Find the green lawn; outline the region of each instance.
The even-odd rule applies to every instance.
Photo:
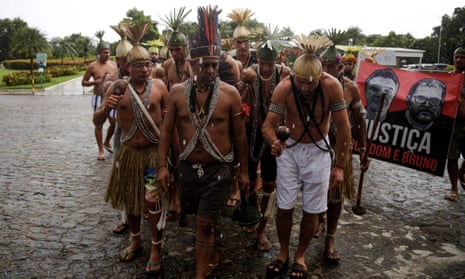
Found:
[[[51,82],[40,84],[36,83],[33,88],[45,88],[64,82],[78,77],[82,77],[84,75],[84,71],[75,75],[65,76],[60,77],[52,78]],[[14,72],[23,71],[25,70],[11,70],[3,68],[0,67],[0,89],[4,90],[7,89],[28,89],[32,88],[32,85],[7,86],[1,79],[5,74],[8,74]]]

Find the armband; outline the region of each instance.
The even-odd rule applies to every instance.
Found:
[[[233,117],[241,116],[243,113],[241,110],[240,112],[238,112],[234,114],[233,113]]]
[[[284,106],[279,105],[272,103],[271,103],[269,107],[269,111],[273,112],[280,115],[284,115],[286,110]]]
[[[343,100],[337,103],[333,104],[332,103],[329,107],[331,112],[332,110],[333,112],[342,110],[346,108],[346,105],[345,100]]]
[[[359,101],[359,102],[351,104],[350,107],[350,109],[354,109],[361,108],[363,107],[361,101]]]

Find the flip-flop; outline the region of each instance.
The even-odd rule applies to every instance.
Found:
[[[145,271],[146,274],[151,275],[159,275],[162,271],[162,262],[160,261],[153,262],[153,263],[148,261],[146,264],[146,268],[148,267],[150,268],[158,266],[160,266],[161,267],[157,270]]]
[[[288,277],[291,279],[303,279],[307,278],[308,273],[308,269],[303,265],[298,263],[294,263],[292,267],[290,276]],[[292,274],[294,273],[295,275]]]
[[[324,254],[324,259],[327,263],[332,264],[338,264],[340,260],[340,255],[338,251],[336,250],[325,249]]]
[[[226,202],[226,207],[237,207],[239,204],[240,203],[240,199],[229,197],[227,203]]]
[[[454,202],[458,200],[458,194],[455,193],[451,191],[449,191],[444,197],[444,199],[450,201],[454,201]]]
[[[129,228],[129,224],[120,223],[120,225],[119,223],[116,227],[115,226],[112,230],[113,233],[118,234],[124,234]]]
[[[267,265],[266,272],[266,277],[269,278],[275,278],[279,276],[281,276],[287,272],[289,265],[289,260],[288,260],[285,262],[284,262],[279,259],[277,259]]]
[[[108,145],[104,145],[104,149],[108,151],[109,153],[113,153],[113,151],[112,146]]]
[[[131,250],[130,250],[127,248],[123,251],[124,255],[120,254],[120,261],[123,262],[128,262],[132,261],[137,257],[139,253],[143,251],[143,247],[142,246],[135,249]]]
[[[97,156],[97,160],[102,161],[106,160],[105,159],[105,158],[104,154],[100,154]]]

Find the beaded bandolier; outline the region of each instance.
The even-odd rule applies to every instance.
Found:
[[[251,141],[249,149],[250,157],[253,161],[258,162],[262,156],[267,144],[264,140],[261,145],[257,151],[255,145],[258,132],[261,133],[261,126],[264,120],[271,101],[271,97],[277,84],[279,83],[280,79],[280,74],[276,66],[274,66],[274,70],[271,79],[271,83],[270,96],[264,96],[263,92],[264,90],[263,86],[263,82],[261,78],[256,78],[253,88],[253,92],[252,96],[249,96],[250,100],[249,103],[252,104],[253,109]],[[251,68],[256,71],[258,77],[260,77],[259,65],[255,65]]]
[[[137,97],[132,94],[130,96],[135,119],[134,118],[134,122],[126,136],[121,135],[121,142],[124,143],[128,142],[135,134],[138,129],[139,129],[149,142],[154,143],[159,143],[159,138],[152,135],[144,121],[144,114],[141,108],[138,104],[136,99]],[[148,99],[151,91],[152,85],[151,79],[147,81],[145,88],[141,98],[144,106],[148,106]],[[129,81],[128,86],[132,86],[130,82],[131,80],[130,78]]]
[[[325,136],[323,134],[320,128],[320,126],[323,122],[327,111],[324,100],[323,94],[320,82],[312,95],[310,100],[305,96],[299,93],[294,83],[294,78],[291,74],[291,80],[294,99],[299,113],[299,118],[301,119],[304,129],[304,130],[300,137],[294,143],[287,146],[288,149],[298,144],[306,134],[307,134],[315,145],[317,147],[322,151],[331,152],[331,157],[333,160],[334,155],[331,147]],[[309,130],[309,126],[316,128],[318,132],[324,141],[326,146],[326,148],[319,146],[312,136]],[[321,98],[322,113],[322,117],[317,121],[314,115],[316,105],[318,98]]]
[[[234,152],[232,151],[224,156],[214,143],[208,132],[207,127],[217,104],[219,95],[219,86],[220,82],[219,78],[216,79],[215,84],[211,88],[203,111],[197,111],[197,102],[195,97],[196,91],[195,85],[192,78],[185,82],[185,93],[186,101],[189,105],[190,118],[193,126],[195,129],[195,133],[183,152],[180,155],[179,160],[186,160],[195,148],[198,143],[200,142],[207,153],[220,162],[232,162],[234,158]]]

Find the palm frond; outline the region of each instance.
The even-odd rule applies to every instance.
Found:
[[[243,25],[245,21],[249,19],[254,14],[251,9],[246,8],[244,9],[236,9],[232,10],[232,12],[227,15],[230,19],[238,23],[238,25]]]
[[[296,40],[302,49],[303,49],[309,54],[317,55],[318,54],[325,49],[330,46],[334,44],[333,43],[328,37],[323,35],[323,36],[312,34],[307,36],[307,35],[302,34],[295,37]]]
[[[165,17],[164,19],[160,17],[161,20],[165,23],[171,28],[173,32],[177,32],[179,28],[179,26],[183,23],[185,19],[189,14],[192,10],[188,10],[186,13],[186,7],[181,7],[178,12],[176,12],[176,8],[173,9],[172,13]]]

